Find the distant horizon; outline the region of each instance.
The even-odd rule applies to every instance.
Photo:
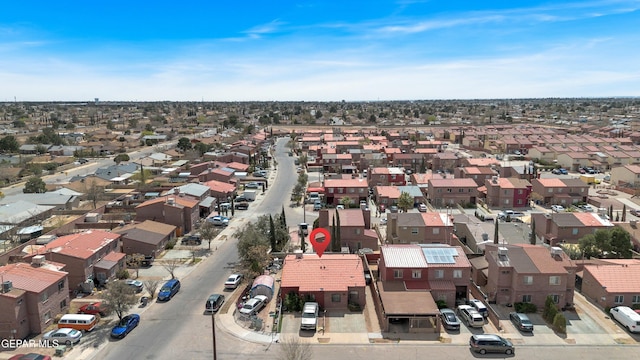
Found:
[[[115,0],[107,4],[73,1],[60,4],[51,1],[7,2],[0,13],[0,102],[92,102],[93,97],[108,102],[311,102],[348,102],[573,98],[623,98],[640,96],[640,46],[640,0],[608,0],[549,2],[539,0],[467,2],[463,3],[426,0],[334,1],[282,1],[271,3],[250,0],[240,3],[198,1],[187,4],[158,0],[150,4]]]

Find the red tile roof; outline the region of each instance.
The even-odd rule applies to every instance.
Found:
[[[39,293],[47,288],[63,279],[67,276],[66,272],[51,270],[40,267],[33,267],[29,264],[23,263],[15,263],[0,267],[0,274],[4,282],[5,281],[11,281],[14,288],[32,292]]]
[[[203,184],[207,186],[213,191],[224,193],[232,192],[236,190],[236,186],[232,184],[227,183],[215,180],[211,180]]]
[[[285,288],[298,287],[300,292],[321,291],[346,291],[351,287],[364,287],[365,285],[363,265],[360,258],[354,254],[325,254],[320,258],[315,254],[304,254],[302,259],[296,259],[296,255],[288,255],[285,259],[283,266],[281,281],[281,287]]]
[[[52,241],[38,251],[39,253],[54,252],[74,257],[87,259],[105,246],[112,243],[113,241],[117,241],[121,236],[120,234],[98,230],[91,230],[81,233],[63,236]]]
[[[585,273],[590,272],[598,283],[606,287],[607,292],[612,293],[635,293],[640,292],[640,265],[586,265],[584,268]]]

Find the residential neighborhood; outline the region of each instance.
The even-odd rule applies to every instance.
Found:
[[[420,107],[415,118],[392,118],[369,124],[366,119],[346,116],[349,125],[326,126],[327,118],[311,118],[281,117],[278,123],[257,112],[238,116],[238,109],[193,105],[197,125],[179,117],[174,108],[166,108],[162,119],[143,115],[157,110],[150,104],[77,104],[65,110],[76,115],[72,137],[50,127],[39,140],[32,124],[46,119],[51,104],[4,104],[0,116],[5,131],[2,168],[5,175],[0,206],[0,248],[1,302],[16,311],[0,311],[0,332],[5,339],[39,338],[62,325],[61,318],[88,304],[122,305],[123,311],[98,316],[96,327],[115,331],[126,315],[137,315],[137,331],[124,325],[126,338],[136,338],[149,325],[145,312],[180,302],[187,292],[203,291],[224,303],[207,305],[226,332],[264,340],[292,336],[304,344],[410,342],[467,344],[474,331],[508,334],[518,344],[565,344],[568,337],[580,345],[597,338],[604,345],[639,342],[639,337],[608,317],[610,309],[622,306],[640,311],[640,267],[639,196],[640,150],[639,107],[632,108],[634,116],[613,113],[610,120],[573,121],[569,115],[544,117],[532,110],[526,118],[467,124],[438,110],[423,119]],[[98,345],[44,349],[49,353],[78,359],[105,346],[117,348],[119,343],[98,344],[99,331],[90,331],[78,342]],[[524,337],[511,321],[512,313],[525,314],[535,322],[535,337]],[[316,304],[313,325],[300,330],[306,304]],[[604,337],[585,332],[575,314],[587,317]],[[444,314],[451,309],[462,326],[453,332]],[[215,279],[192,276],[215,263]],[[104,128],[99,125],[119,112],[126,119]],[[474,311],[482,315],[481,324],[473,321]],[[424,104],[425,109],[437,109],[442,104]],[[233,277],[232,285],[216,287]],[[346,115],[353,104],[342,104]],[[304,105],[326,109],[321,103]],[[125,292],[129,300],[117,300]]]

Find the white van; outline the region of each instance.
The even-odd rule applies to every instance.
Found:
[[[610,309],[610,313],[612,317],[625,327],[629,332],[636,333],[640,332],[640,314],[636,313],[633,309],[625,306],[618,306]]]

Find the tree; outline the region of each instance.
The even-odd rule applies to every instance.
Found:
[[[403,212],[407,212],[409,210],[408,209],[412,208],[414,204],[414,200],[408,192],[403,191],[400,195],[398,199],[398,206]]]
[[[234,235],[238,240],[237,245],[239,257],[250,275],[259,275],[268,264],[270,260],[269,252],[271,243],[268,232],[263,230],[270,227],[269,215],[262,215],[256,221],[248,223],[243,227],[235,232]],[[276,251],[280,251],[289,240],[288,230],[282,226],[280,220],[276,217],[273,222],[274,224],[274,231],[276,239]]]
[[[93,177],[89,178],[85,178],[84,186],[85,188],[85,193],[87,197],[87,200],[92,201],[93,209],[97,209],[97,202],[101,200],[104,195],[104,187],[97,185],[97,178]]]
[[[545,304],[542,315],[545,320],[550,323],[552,323],[558,311],[557,307],[552,297],[548,295],[545,301]]]
[[[136,254],[127,255],[126,259],[127,267],[130,268],[135,268],[136,270],[136,280],[139,276],[139,269],[142,263],[145,259],[145,255],[138,253],[134,253]]]
[[[118,317],[121,320],[126,312],[138,302],[133,288],[127,285],[125,281],[114,281],[108,283],[106,290],[103,294],[103,300],[107,308],[112,309]]]
[[[622,218],[621,220],[622,222],[626,222],[626,204],[623,204],[622,214]]]
[[[287,227],[285,211],[284,206],[283,204],[280,218],[282,226],[285,228]]]
[[[181,263],[181,260],[176,258],[172,258],[174,259],[169,259],[165,261],[162,265],[164,269],[168,271],[171,277],[171,279],[175,279],[175,271]]]
[[[23,190],[23,193],[45,193],[46,191],[46,184],[40,177],[34,176],[30,178],[29,178],[25,184],[25,186]]]
[[[271,247],[271,251],[274,252],[276,251],[277,243],[276,241],[275,226],[272,215],[269,215],[269,220],[270,224],[269,229],[269,236]]]
[[[279,358],[283,360],[310,360],[313,358],[313,354],[312,349],[310,343],[300,341],[297,337],[293,336],[287,336],[280,339],[280,354]]]
[[[200,227],[199,232],[202,240],[203,240],[208,242],[208,248],[210,251],[211,247],[211,243],[218,233],[218,231],[215,227],[211,222],[205,221],[203,225]]]
[[[580,239],[579,240],[578,245],[584,257],[589,258],[631,258],[632,252],[631,237],[629,233],[623,229],[615,226],[613,229],[604,229],[598,230],[593,234],[589,234]]]
[[[534,245],[536,245],[536,241],[537,241],[535,230],[536,231],[535,225],[535,221],[532,220],[531,225],[531,230],[530,239],[529,239],[531,244]]]
[[[495,220],[494,237],[494,244],[499,244],[499,222],[497,218]]]
[[[116,155],[114,158],[114,162],[119,165],[122,162],[126,162],[130,161],[130,159],[129,155],[125,153],[123,153]]]
[[[199,156],[203,156],[203,155],[211,150],[212,146],[201,142],[199,142],[194,145],[194,149],[198,152]]]
[[[152,300],[155,296],[155,294],[161,282],[160,280],[156,279],[149,279],[144,281],[143,282],[143,283],[149,294],[149,296]]]
[[[559,312],[554,315],[552,324],[555,331],[561,334],[566,334],[566,328],[567,322],[566,318],[563,313]]]
[[[186,137],[181,137],[178,141],[176,147],[184,152],[185,152],[188,150],[192,149],[192,145],[190,139]]]
[[[0,139],[0,152],[9,152],[7,153],[17,152],[19,149],[20,145],[16,138],[12,135],[8,135]]]
[[[335,243],[337,242],[337,234],[336,219],[335,214],[332,220],[331,233],[330,246],[330,250],[333,252],[337,252],[339,247],[339,244]],[[326,238],[325,241],[327,240]]]
[[[346,196],[345,196],[340,199],[340,202],[345,208],[346,209],[350,208],[351,203],[352,205],[352,200],[350,197]]]

